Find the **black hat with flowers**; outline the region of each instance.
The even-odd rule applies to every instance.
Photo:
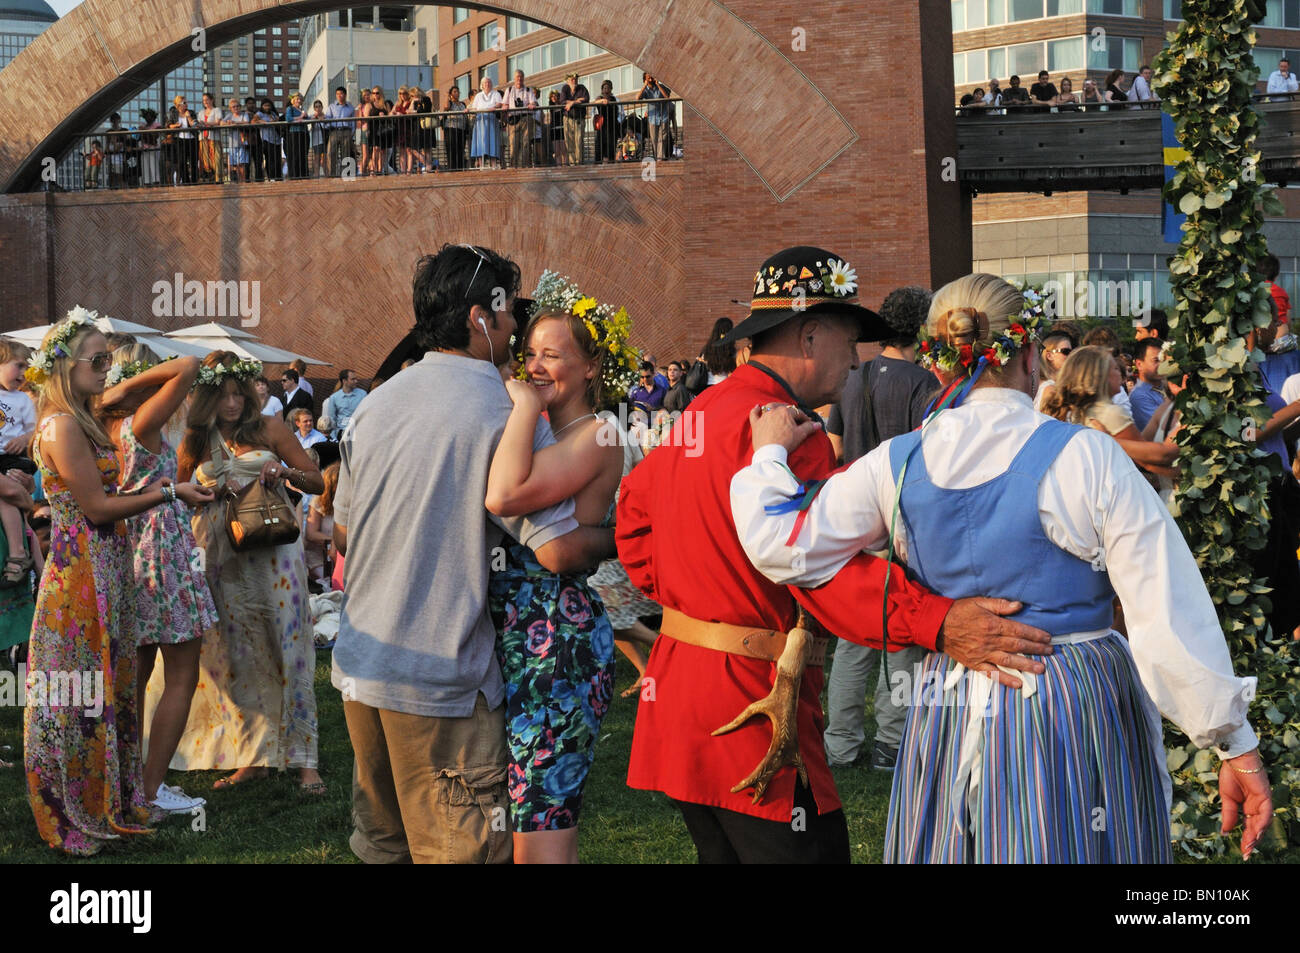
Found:
[[[857,273],[845,259],[826,250],[810,246],[798,246],[783,250],[766,260],[755,275],[751,312],[730,334],[732,340],[751,338],[794,317],[812,314],[840,316],[858,321],[861,341],[878,341],[898,336],[876,312],[857,304]]]

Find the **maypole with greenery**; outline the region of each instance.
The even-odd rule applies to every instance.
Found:
[[[1275,834],[1284,839],[1300,808],[1300,717],[1296,702],[1300,671],[1289,633],[1271,632],[1265,617],[1269,609],[1267,580],[1256,579],[1250,559],[1265,546],[1268,527],[1268,485],[1278,468],[1275,458],[1256,450],[1254,434],[1270,417],[1252,362],[1262,361],[1262,353],[1248,349],[1247,334],[1270,323],[1269,293],[1255,266],[1267,251],[1262,229],[1264,212],[1281,212],[1280,201],[1258,177],[1259,156],[1254,147],[1259,121],[1251,100],[1258,74],[1251,51],[1256,39],[1253,26],[1264,14],[1264,0],[1183,0],[1183,24],[1154,62],[1156,92],[1173,121],[1185,155],[1164,190],[1165,199],[1188,216],[1179,251],[1169,264],[1176,311],[1171,317],[1171,362],[1189,378],[1177,401],[1184,425],[1179,435],[1181,477],[1172,507],[1214,600],[1237,672],[1258,676],[1258,693],[1250,711],[1274,790]],[[1179,731],[1167,729],[1168,763],[1174,780],[1174,842],[1196,857],[1225,854],[1230,846],[1218,833],[1217,762],[1209,751],[1199,753]],[[1281,846],[1277,838],[1263,842],[1264,848]]]

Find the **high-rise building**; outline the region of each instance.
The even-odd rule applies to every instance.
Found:
[[[1072,271],[1075,282],[1138,282],[1128,288],[1150,289],[1153,306],[1171,302],[1167,260],[1177,248],[1162,241],[1161,196],[1157,189],[1125,194],[1101,191],[1056,193],[1049,196],[1018,193],[978,195],[973,202],[973,269],[1036,282],[1065,279]],[[952,0],[955,97],[997,78],[1004,90],[1012,74],[1018,74],[1028,88],[1042,69],[1048,70],[1054,83],[1069,75],[1077,95],[1086,77],[1095,80],[1101,89],[1111,70],[1123,69],[1130,84],[1139,67],[1150,64],[1182,17],[1182,0]],[[1257,42],[1254,55],[1263,80],[1285,55],[1300,65],[1300,0],[1267,0],[1267,15],[1256,28]],[[1297,256],[1300,252],[1300,191],[1282,189],[1285,214],[1269,218],[1264,229],[1271,249],[1282,261],[1281,283],[1293,297],[1297,294]]]
[[[298,91],[301,68],[301,25],[297,19],[265,28],[209,50],[204,58],[205,87],[219,102],[226,103],[232,98],[255,97],[259,102],[264,98],[270,98],[278,110],[283,110],[289,96]]]
[[[45,29],[58,20],[58,16],[52,8],[42,0],[0,0],[0,69],[10,62]]]
[[[425,90],[434,87],[439,7],[425,5],[401,5],[388,4],[351,8],[305,18],[301,22],[303,58],[298,86],[308,107],[315,98],[327,103],[333,100],[333,90],[341,86],[347,90],[349,101],[356,102],[359,89],[380,85],[392,99],[401,85],[413,85]]]

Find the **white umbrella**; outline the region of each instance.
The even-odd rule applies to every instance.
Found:
[[[185,356],[193,356],[201,359],[213,350],[211,346],[196,344],[166,337],[160,334],[136,335],[137,341],[147,346],[157,357],[162,358]]]
[[[131,334],[140,342],[145,344],[160,358],[176,356],[195,356],[201,358],[216,348],[209,343],[191,343],[165,337],[160,331],[146,326],[111,318],[99,318],[95,324],[105,333],[117,332]],[[3,333],[3,336],[34,349],[39,348],[46,334],[53,325],[40,326]]]
[[[14,331],[4,332],[3,336],[34,349],[39,347],[45,335],[53,325],[48,324]]]
[[[252,340],[256,340],[256,336],[241,329],[212,322],[186,328],[179,329],[166,333],[170,336],[193,338],[232,338]]]
[[[212,350],[229,350],[243,357],[273,364],[287,364],[296,360],[301,360],[308,364],[326,366],[332,363],[261,343],[248,333],[216,324],[208,324],[192,328],[184,328],[169,332],[165,336],[172,340],[205,346]],[[227,335],[220,334],[220,330],[234,332]]]

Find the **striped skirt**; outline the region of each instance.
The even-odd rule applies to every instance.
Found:
[[[1141,685],[1126,640],[1114,633],[1086,641],[1055,644],[1044,674],[1026,679],[1024,690],[1009,689],[963,669],[944,653],[927,655],[911,701],[893,783],[884,851],[886,863],[1171,863],[1168,788],[1158,713]]]

